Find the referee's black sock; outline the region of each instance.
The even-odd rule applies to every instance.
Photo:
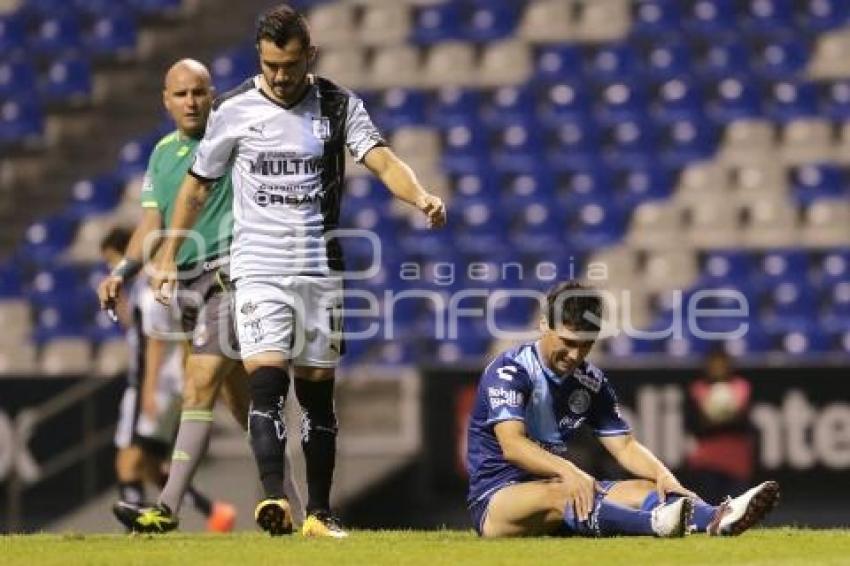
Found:
[[[284,369],[264,365],[252,373],[249,378],[251,401],[251,407],[249,417],[249,437],[266,498],[280,499],[284,497],[283,485],[284,475],[284,461],[286,434],[282,413],[289,386],[289,377]]]
[[[295,392],[302,409],[302,443],[305,459],[308,490],[307,513],[330,509],[329,499],[335,462],[337,429],[337,424],[334,408],[334,380],[314,381],[295,379]]]

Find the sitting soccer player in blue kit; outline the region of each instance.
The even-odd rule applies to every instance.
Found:
[[[620,417],[615,392],[602,371],[585,360],[600,331],[604,300],[596,290],[573,281],[560,284],[548,293],[546,309],[540,322],[541,338],[504,352],[489,364],[480,380],[468,432],[467,464],[470,480],[468,503],[475,530],[483,537],[553,535],[607,536],[624,535],[652,535],[660,537],[680,537],[693,530],[713,535],[737,535],[758,523],[778,503],[779,485],[770,480],[714,507],[681,485],[674,475],[632,435],[629,425]],[[608,452],[626,470],[638,478],[624,481],[597,481],[565,458],[570,440],[583,423],[590,427]]]

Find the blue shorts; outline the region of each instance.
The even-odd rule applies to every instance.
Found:
[[[504,488],[517,482],[509,482],[490,491],[468,506],[474,529],[479,536],[483,536],[483,524],[486,518],[490,501],[494,495]],[[606,493],[618,482],[615,480],[602,480],[598,482],[604,493]]]

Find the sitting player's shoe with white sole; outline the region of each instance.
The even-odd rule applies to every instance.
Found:
[[[343,538],[348,537],[348,533],[343,529],[338,518],[328,511],[320,511],[309,514],[302,526],[301,532],[304,537],[320,537]]]
[[[693,515],[693,503],[689,498],[683,497],[670,503],[657,506],[651,512],[651,520],[652,528],[656,536],[665,538],[682,537],[686,535],[688,530],[687,528]]]
[[[264,531],[273,536],[278,536],[292,533],[293,528],[292,517],[289,502],[285,499],[273,499],[269,498],[261,501],[255,508],[255,519],[259,527]]]
[[[715,536],[736,536],[752,527],[762,520],[778,503],[780,492],[778,483],[774,481],[766,481],[734,498],[727,498],[719,507],[717,513],[707,529],[707,534]]]

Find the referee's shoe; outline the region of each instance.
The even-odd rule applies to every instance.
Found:
[[[113,504],[113,512],[117,519],[131,532],[151,534],[161,534],[175,530],[179,525],[179,520],[165,504],[157,504],[151,507],[144,507],[130,503],[120,501]]]

